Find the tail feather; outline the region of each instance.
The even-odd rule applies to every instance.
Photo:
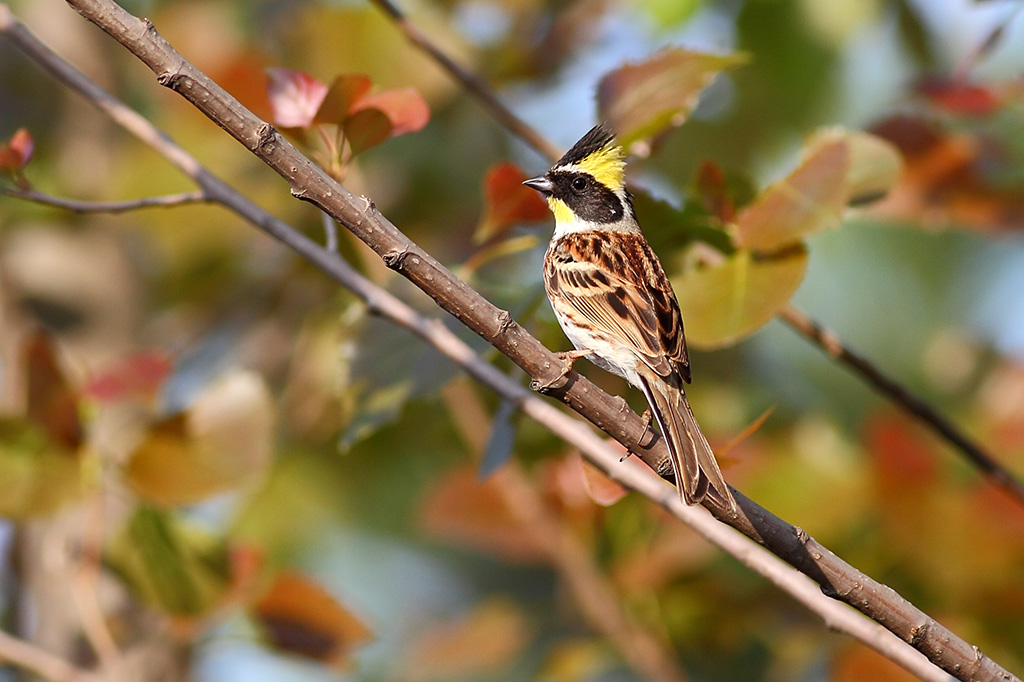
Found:
[[[698,425],[681,386],[676,388],[660,380],[650,381],[645,377],[641,377],[642,387],[660,431],[666,440],[677,485],[681,499],[688,505],[698,504],[709,496],[726,508],[735,509],[736,503],[721,473],[714,454]]]

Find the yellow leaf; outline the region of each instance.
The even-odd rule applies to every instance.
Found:
[[[771,320],[788,301],[801,283],[807,265],[807,251],[801,244],[770,255],[760,255],[740,250],[717,264],[692,268],[682,276],[673,279],[673,284],[683,316],[687,340],[693,348],[718,348],[730,345],[752,333]]]

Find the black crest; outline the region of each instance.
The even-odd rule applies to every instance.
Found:
[[[598,124],[592,128],[577,142],[571,147],[555,165],[555,167],[578,163],[591,154],[610,144],[614,138],[614,134],[603,124]]]

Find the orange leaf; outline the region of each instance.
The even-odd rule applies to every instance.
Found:
[[[485,679],[509,666],[525,647],[528,641],[528,631],[526,619],[515,603],[506,600],[492,599],[482,604],[458,621],[427,630],[414,645],[410,658],[408,678],[416,682],[431,680],[449,680],[473,676]]]
[[[810,150],[798,168],[781,181],[768,188],[756,201],[741,212],[736,224],[737,233],[736,242],[742,248],[770,251],[798,242],[804,237],[820,230],[838,226],[847,202],[846,176],[849,164],[849,152],[845,141],[837,138]]]
[[[83,441],[83,433],[78,411],[78,396],[72,389],[58,366],[53,346],[48,335],[39,331],[31,337],[26,344],[24,352],[27,368],[28,389],[27,410],[28,419],[44,430],[54,443],[73,453],[77,452]]]
[[[19,172],[26,166],[33,156],[34,146],[33,138],[27,129],[23,127],[18,129],[9,140],[0,146],[0,171],[15,173]]]
[[[366,109],[375,109],[385,114],[391,123],[392,129],[391,135],[395,136],[420,130],[425,127],[430,118],[430,109],[417,90],[410,88],[404,88],[385,91],[362,97],[352,109],[353,114]]]
[[[380,144],[389,138],[393,132],[393,127],[391,121],[383,112],[372,108],[357,111],[347,118],[344,123],[345,136],[351,146],[352,154],[355,155]]]
[[[484,216],[474,235],[474,241],[479,244],[485,242],[516,224],[542,221],[550,218],[551,214],[546,202],[536,191],[521,184],[528,177],[516,165],[508,162],[504,162],[493,165],[488,171],[484,181],[485,203],[486,207]]]
[[[494,476],[482,481],[478,479],[474,467],[452,472],[436,484],[425,499],[420,516],[426,531],[437,538],[498,555],[511,561],[535,562],[544,560],[548,555],[533,531],[508,505],[499,488],[499,477]]]
[[[372,633],[363,623],[321,586],[308,577],[286,570],[278,576],[268,592],[253,606],[253,614],[262,626],[272,646],[283,651],[315,660],[339,669],[347,666],[353,649],[372,638]]]
[[[624,487],[614,481],[593,465],[586,461],[577,453],[573,456],[580,468],[585,489],[589,497],[597,504],[601,506],[611,506],[624,497],[628,492]]]
[[[361,74],[343,74],[335,79],[329,88],[314,117],[314,123],[320,123],[341,125],[351,112],[356,103],[368,93],[372,86],[372,81],[368,76]]]

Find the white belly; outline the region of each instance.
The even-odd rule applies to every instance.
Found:
[[[556,313],[556,318],[565,333],[576,349],[593,351],[586,358],[594,364],[627,380],[631,385],[640,388],[641,384],[636,368],[638,360],[636,354],[624,346],[614,346],[606,341],[596,337],[587,330],[573,324],[562,316]]]

